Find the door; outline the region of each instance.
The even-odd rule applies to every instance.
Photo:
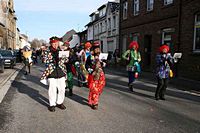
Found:
[[[151,58],[152,44],[152,35],[145,35],[144,40],[144,59],[143,57],[144,63],[144,68],[146,69],[150,69],[151,63]]]

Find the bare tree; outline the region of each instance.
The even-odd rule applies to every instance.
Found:
[[[40,40],[36,38],[32,40],[31,43],[31,47],[36,49],[41,47],[43,45],[41,44],[46,44],[46,41],[42,39]]]

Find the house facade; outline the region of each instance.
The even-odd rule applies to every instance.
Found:
[[[140,47],[139,49],[142,55],[142,70],[147,71],[154,72],[156,66],[155,57],[158,51],[159,46],[163,44],[167,44],[170,46],[172,54],[176,52],[182,52],[183,56],[177,65],[174,66],[173,70],[176,76],[200,80],[197,78],[200,77],[199,65],[200,60],[198,52],[199,50],[199,42],[198,13],[200,9],[200,2],[197,0],[188,1],[186,0],[162,0],[158,1],[154,0],[121,0],[120,2],[121,6],[120,11],[120,50],[122,54],[127,48],[130,42],[134,40],[139,42]],[[196,72],[191,70],[196,67]],[[194,28],[196,25],[196,29]]]
[[[97,9],[98,10],[91,14],[90,15],[90,23],[87,24],[88,41],[92,42],[93,43],[99,43],[101,48],[101,51],[104,52],[109,52],[113,53],[115,49],[119,47],[119,6],[119,2],[109,2],[105,4],[104,4]]]
[[[14,5],[14,4],[13,0],[1,0],[0,5],[0,48],[6,49],[10,48],[12,49],[16,49],[16,35],[17,31],[16,24],[17,18],[15,14]]]

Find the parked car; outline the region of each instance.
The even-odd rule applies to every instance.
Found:
[[[4,60],[4,66],[7,67],[14,68],[14,67],[16,64],[16,57],[14,55],[13,51],[7,50],[0,50],[0,54],[1,54]]]
[[[4,60],[1,54],[0,55],[0,73],[3,73],[4,71]]]
[[[16,61],[17,63],[21,62],[21,58],[22,58],[19,50],[13,50],[14,54],[15,58],[16,56]]]

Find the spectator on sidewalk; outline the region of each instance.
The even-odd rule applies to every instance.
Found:
[[[119,49],[115,49],[115,51],[113,55],[115,64],[115,66],[117,66],[120,60],[120,56]]]
[[[134,82],[137,77],[138,79],[138,75],[141,71],[140,65],[139,62],[141,61],[141,57],[140,52],[138,52],[139,45],[138,44],[136,41],[132,41],[134,42],[131,42],[129,46],[129,50],[128,50],[124,53],[122,57],[123,57],[123,59],[127,60],[127,69],[128,73],[129,81],[128,85],[130,90],[133,91],[133,82]]]
[[[63,103],[64,101],[65,95],[65,91],[66,83],[65,85],[67,70],[66,72],[66,67],[64,63],[65,63],[69,60],[65,57],[59,57],[59,50],[60,52],[59,41],[60,39],[57,37],[54,37],[50,38],[50,47],[46,50],[44,54],[45,58],[45,62],[47,67],[43,74],[42,73],[41,81],[47,79],[48,79],[49,87],[48,93],[49,95],[49,100],[50,106],[48,107],[49,111],[54,112],[55,112],[55,107],[57,107],[63,110],[67,109],[66,108]]]

